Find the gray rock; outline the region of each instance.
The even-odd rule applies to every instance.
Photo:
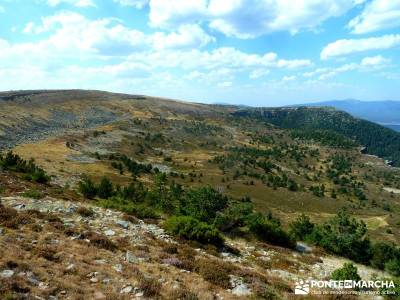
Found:
[[[13,276],[14,275],[14,271],[12,270],[6,270],[8,269],[4,270],[1,272],[0,273],[0,277],[5,278],[9,278]]]
[[[113,230],[109,229],[107,230],[103,233],[107,236],[114,236],[115,234],[115,232]]]
[[[300,242],[298,242],[296,246],[296,250],[302,253],[308,253],[312,252],[312,248],[305,244]]]
[[[116,223],[118,225],[125,229],[128,229],[129,227],[129,222],[122,220],[117,220]]]
[[[127,286],[122,289],[121,289],[120,293],[123,294],[127,294],[132,292],[133,288],[133,287],[129,285],[130,286]]]
[[[233,288],[229,291],[233,294],[237,296],[246,296],[251,294],[252,292],[248,286],[244,282],[242,278],[232,275],[230,275],[230,283],[232,287]]]

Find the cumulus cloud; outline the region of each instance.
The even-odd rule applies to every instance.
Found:
[[[368,57],[366,57],[362,59],[361,64],[362,66],[371,67],[377,67],[379,68],[384,67],[384,66],[389,64],[390,63],[390,59],[387,59],[380,55],[376,55],[378,56]]]
[[[182,0],[173,0],[169,1],[161,0],[150,0],[150,25],[162,28],[172,28],[184,24],[200,23],[204,22],[208,23],[209,27],[226,35],[244,39],[256,37],[265,34],[281,31],[288,31],[294,34],[301,30],[308,30],[313,29],[329,18],[340,16],[344,14],[362,1],[358,0],[317,0],[311,1],[267,0],[234,0],[230,1],[218,0],[194,0],[190,1]]]
[[[322,51],[320,55],[321,59],[325,60],[334,57],[347,55],[359,52],[362,52],[370,50],[374,50],[387,49],[400,45],[400,34],[392,34],[388,35],[384,35],[379,37],[375,37],[360,39],[341,39],[327,45]]]
[[[196,25],[183,25],[175,32],[169,33],[159,32],[155,33],[149,37],[154,47],[158,49],[173,48],[186,48],[203,47],[211,42],[215,42],[215,38],[207,34],[200,26]]]
[[[303,73],[303,76],[309,78],[316,78],[319,80],[324,80],[335,76],[341,73],[353,71],[365,71],[363,72],[373,71],[387,67],[390,63],[390,59],[385,58],[380,55],[369,57],[365,57],[358,63],[354,63],[356,62],[345,64],[335,68],[319,68],[311,72],[307,72]]]
[[[27,23],[23,29],[23,33],[28,34],[37,34],[45,32],[52,33],[46,42],[50,49],[64,49],[72,52],[77,50],[95,53],[110,56],[127,55],[136,50],[147,48],[154,49],[195,48],[202,47],[211,42],[216,40],[207,34],[199,25],[184,25],[178,28],[177,32],[158,32],[147,35],[140,31],[126,27],[118,19],[106,18],[95,20],[90,20],[80,14],[72,12],[62,12],[55,15],[47,17],[43,17],[40,24],[36,24],[32,22]]]
[[[348,25],[349,28],[352,29],[352,33],[359,34],[363,34],[377,31],[387,29],[394,28],[400,26],[400,1],[378,0],[373,0],[367,4],[361,14],[350,21]]]

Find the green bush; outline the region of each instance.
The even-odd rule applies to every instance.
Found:
[[[190,240],[194,240],[203,243],[218,245],[223,244],[223,239],[221,235],[217,229],[213,226],[206,223],[200,221],[192,217],[188,216],[172,216],[164,222],[164,227],[166,231],[176,236]]]
[[[398,277],[400,277],[400,257],[399,257],[388,260],[385,264],[385,270],[392,275]]]
[[[243,203],[235,203],[229,206],[227,209],[220,213],[218,213],[214,221],[214,226],[222,231],[228,231],[234,228],[240,227],[245,225],[246,218],[253,212],[253,206],[251,202],[245,202]]]
[[[298,218],[289,225],[289,231],[296,239],[300,240],[304,240],[308,237],[307,236],[311,234],[314,229],[314,224],[311,222],[309,217],[303,214],[301,214]]]
[[[79,192],[83,194],[83,196],[89,199],[93,199],[97,194],[97,188],[93,182],[87,177],[84,177],[78,184],[78,188]]]
[[[359,276],[357,267],[350,263],[345,263],[342,268],[336,269],[332,274],[331,278],[334,280],[339,280],[337,281],[344,280],[350,280],[357,281],[361,280],[361,277]]]
[[[340,212],[333,218],[327,222],[321,225],[315,226],[313,232],[306,238],[310,241],[320,246],[329,252],[347,257],[357,262],[368,263],[371,257],[371,245],[369,239],[366,234],[367,230],[365,223],[352,218],[347,213],[343,212]]]
[[[273,216],[266,217],[259,213],[254,213],[248,217],[247,221],[247,225],[252,232],[260,239],[267,242],[278,245],[291,248],[295,247],[295,240],[286,232],[281,228],[279,220],[271,217]]]
[[[395,258],[396,256],[396,250],[394,246],[385,242],[376,242],[372,247],[372,257],[370,262],[373,267],[380,269],[384,269],[385,267],[385,263],[386,263],[390,260]]]
[[[114,195],[114,187],[112,182],[107,177],[103,177],[98,187],[97,188],[97,195],[101,198],[106,199]]]
[[[105,208],[111,209],[115,209],[137,217],[143,219],[154,219],[159,218],[159,214],[152,208],[143,204],[137,204],[126,200],[119,197],[112,197],[107,199],[103,199],[98,202],[99,205]]]
[[[23,193],[22,196],[30,198],[39,199],[43,198],[43,194],[39,191],[34,189],[30,190],[28,190]]]
[[[215,190],[211,186],[207,186],[196,189],[189,190],[186,194],[181,200],[179,209],[181,214],[191,216],[201,221],[211,223],[214,219],[217,212],[225,208],[228,202],[228,198]]]
[[[0,154],[0,165],[3,169],[17,172],[24,173],[24,178],[27,180],[36,182],[41,183],[47,183],[50,181],[50,177],[46,174],[44,170],[39,167],[35,164],[33,159],[27,161],[21,158],[20,156],[9,151],[5,156]]]

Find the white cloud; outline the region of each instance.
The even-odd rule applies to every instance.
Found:
[[[361,64],[362,66],[373,67],[378,67],[380,68],[390,63],[390,60],[383,57],[384,56],[378,55],[376,56],[370,57],[366,57],[362,59]]]
[[[270,52],[262,55],[243,52],[232,47],[222,47],[209,51],[192,50],[188,51],[177,50],[171,51],[153,51],[149,53],[140,52],[136,52],[130,55],[128,59],[136,61],[145,61],[154,67],[169,68],[173,68],[178,67],[185,70],[193,70],[204,69],[206,70],[222,68],[229,68],[239,70],[249,70],[263,68],[288,68],[313,66],[310,60],[291,60],[279,59],[276,53]]]
[[[215,42],[215,38],[207,34],[200,26],[196,25],[182,25],[177,32],[168,33],[160,32],[154,34],[149,37],[152,42],[154,47],[158,49],[173,48],[189,48],[202,47],[206,45],[211,42]]]
[[[135,50],[147,48],[154,49],[174,49],[195,48],[202,47],[211,42],[216,40],[207,34],[199,25],[184,25],[179,28],[177,32],[163,33],[165,32],[158,32],[147,35],[140,31],[128,28],[121,23],[118,19],[108,18],[94,20],[90,20],[80,14],[72,12],[62,12],[55,15],[47,17],[43,17],[40,24],[36,24],[32,22],[27,23],[23,30],[24,34],[36,34],[50,31],[51,35],[47,42],[50,48],[62,48],[71,51],[78,49],[109,56],[116,55],[126,55],[131,53]]]
[[[387,29],[394,28],[400,26],[400,1],[396,0],[373,0],[367,4],[361,14],[353,19],[349,22],[348,27],[352,29],[352,33],[359,34],[363,34],[377,31]]]
[[[0,13],[4,13],[5,11],[4,7],[0,6]]]
[[[114,2],[119,4],[123,6],[131,6],[136,8],[139,9],[143,8],[148,2],[148,0],[114,0]]]
[[[150,25],[162,28],[172,28],[184,24],[189,24],[205,22],[213,29],[223,33],[228,36],[232,36],[245,39],[279,31],[288,31],[293,34],[301,30],[310,30],[314,29],[327,19],[343,15],[362,1],[356,0],[324,0],[302,1],[278,0],[233,0],[229,1],[223,0],[173,0],[169,1],[161,0],[150,0]]]
[[[354,63],[356,62],[345,64],[335,68],[319,68],[311,72],[303,73],[303,76],[309,78],[318,78],[318,80],[324,80],[335,76],[341,73],[352,71],[364,71],[362,72],[374,71],[385,68],[385,67],[389,66],[390,60],[380,55],[370,57],[366,57],[361,60],[360,63]]]
[[[93,0],[47,0],[47,3],[51,6],[56,6],[62,3],[64,3],[72,5],[78,7],[96,7],[96,6]]]
[[[387,49],[400,45],[400,34],[392,34],[378,37],[374,37],[362,39],[346,39],[338,40],[334,42],[327,45],[322,51],[320,56],[322,60],[328,59],[334,57],[347,55],[359,52],[362,52],[370,50],[374,50]]]

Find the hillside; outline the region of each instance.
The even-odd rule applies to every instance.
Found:
[[[252,108],[191,103],[138,95],[126,95],[98,91],[60,90],[56,91],[21,91],[0,93],[0,147],[4,150],[0,162],[0,299],[140,299],[293,299],[295,281],[308,279],[327,279],[346,262],[352,262],[363,279],[380,278],[395,278],[400,275],[400,170],[386,164],[384,158],[399,164],[399,134],[367,121],[354,118],[345,112],[324,108]],[[309,295],[310,299],[321,299],[322,295]]]
[[[393,129],[399,132],[400,116],[400,101],[371,101],[349,100],[334,100],[332,101],[328,101],[313,103],[303,104],[298,106],[308,106],[331,107],[347,112],[356,117],[371,121],[388,127]]]
[[[394,166],[400,166],[400,134],[383,126],[365,120],[352,117],[350,114],[325,107],[313,107],[309,108],[305,107],[299,107],[297,108],[257,109],[243,110],[234,113],[234,115],[252,117],[257,118],[280,127],[290,129],[313,130],[323,130],[332,131],[353,140],[364,148],[364,152],[372,155],[376,155],[392,162]]]

